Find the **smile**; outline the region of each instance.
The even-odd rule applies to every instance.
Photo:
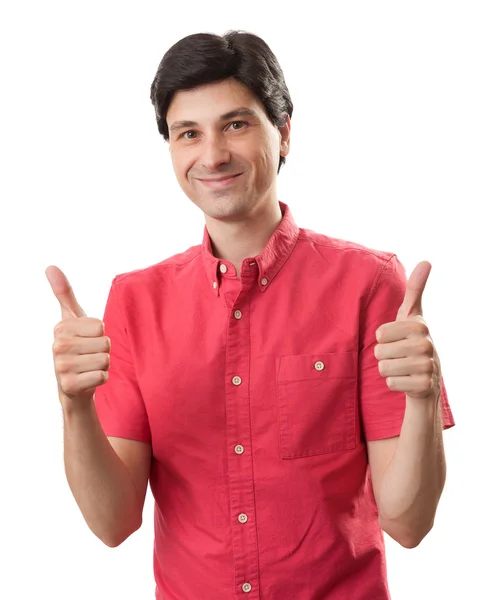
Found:
[[[232,183],[242,174],[238,174],[238,175],[215,181],[205,180],[200,180],[202,183],[208,187],[215,189],[226,187],[233,184]]]

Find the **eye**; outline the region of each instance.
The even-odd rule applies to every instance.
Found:
[[[184,138],[184,136],[188,133],[195,133],[194,130],[190,130],[185,132],[184,132],[178,137],[180,138]],[[188,139],[193,139],[191,138],[185,138]]]
[[[234,121],[231,123],[229,124],[232,125],[236,123],[241,124],[247,124],[247,122],[245,121]]]

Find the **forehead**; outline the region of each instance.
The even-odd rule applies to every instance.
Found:
[[[250,108],[256,112],[261,118],[265,116],[264,108],[258,97],[244,84],[232,77],[223,81],[205,84],[189,90],[181,90],[176,92],[171,100],[166,119],[169,127],[174,120],[190,120],[195,121],[214,120],[219,118],[221,114],[243,106]]]

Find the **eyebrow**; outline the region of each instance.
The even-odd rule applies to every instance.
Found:
[[[244,116],[259,119],[257,112],[247,107],[242,106],[235,109],[224,114],[219,117],[219,121],[225,121],[237,117]],[[175,121],[171,126],[169,130],[172,132],[185,127],[191,127],[198,126],[198,123],[196,121],[184,120],[179,121]]]

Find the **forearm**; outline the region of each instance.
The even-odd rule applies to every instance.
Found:
[[[62,403],[64,420],[64,459],[66,474],[69,486],[86,522],[94,534],[108,546],[116,546],[140,526],[140,515],[137,509],[136,490],[128,470],[116,453],[105,435],[98,419],[93,400],[86,408],[73,410],[68,403]]]
[[[406,541],[406,545],[415,546],[432,528],[437,507],[445,482],[446,468],[442,436],[441,405],[439,401],[418,400],[406,397],[406,408],[403,424],[395,454],[384,475],[378,501],[379,518],[382,529],[397,540]]]

